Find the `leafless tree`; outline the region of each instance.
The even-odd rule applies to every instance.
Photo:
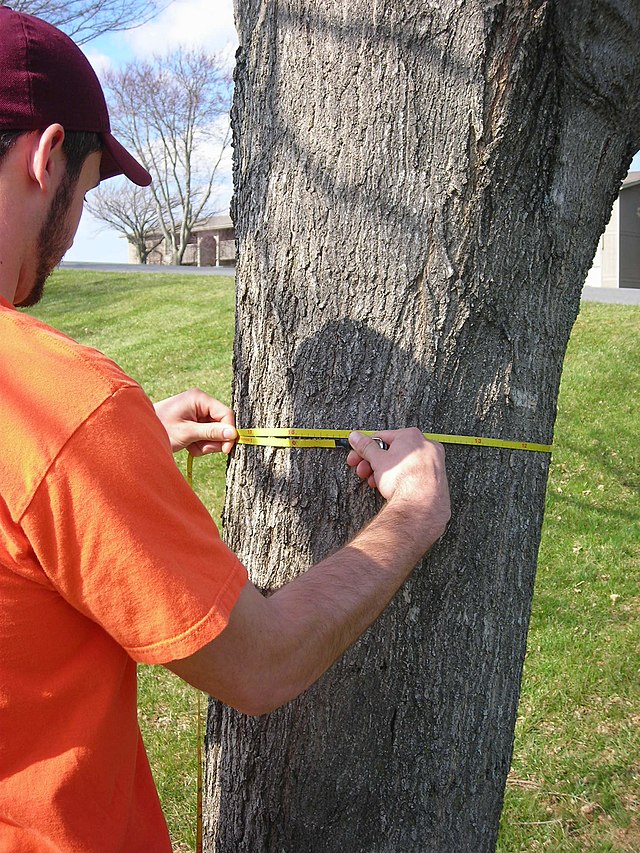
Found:
[[[213,204],[214,190],[220,176],[220,165],[230,140],[229,113],[232,83],[223,63],[218,57],[201,50],[189,51],[182,48],[166,56],[156,57],[151,61],[134,61],[120,70],[108,72],[105,78],[114,132],[137,156],[153,176],[151,191],[159,216],[159,225],[172,263],[180,265],[195,223],[216,212]]]
[[[0,5],[10,5],[13,10],[35,15],[55,25],[71,36],[80,45],[108,32],[132,29],[152,19],[170,4],[173,0],[66,0],[62,3],[58,0],[11,0],[7,4],[0,0]]]
[[[125,181],[119,182],[111,181],[92,192],[86,203],[86,208],[94,217],[107,223],[124,237],[135,249],[139,263],[146,264],[149,256],[163,241],[160,225],[160,218],[155,200],[148,188],[142,188]]]

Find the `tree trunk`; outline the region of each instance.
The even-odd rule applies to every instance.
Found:
[[[234,399],[239,425],[374,429],[417,425],[428,431],[551,442],[563,355],[579,305],[581,287],[617,191],[639,141],[640,26],[636,1],[452,0],[290,0],[274,3],[236,0],[240,40],[234,110],[235,222],[239,246]],[[206,849],[228,852],[367,853],[491,851],[495,842],[510,759],[550,457],[533,452],[450,446],[446,456],[454,507],[449,531],[365,636],[306,694],[271,715],[252,720],[212,702],[208,722],[205,822]],[[345,542],[374,512],[378,501],[345,468],[343,451],[240,447],[229,466],[224,536],[264,591],[275,589]]]
[[[147,264],[148,255],[150,254],[150,250],[147,246],[147,242],[144,238],[140,239],[135,238],[128,241],[134,246],[138,259],[138,263],[142,265]]]

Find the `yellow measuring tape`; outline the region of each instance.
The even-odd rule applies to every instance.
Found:
[[[237,444],[279,447],[306,448],[332,448],[344,446],[352,430],[313,429],[297,428],[275,428],[238,429]],[[522,441],[518,441],[472,436],[424,433],[424,438],[443,443],[476,446],[492,447],[550,453],[553,445]],[[364,435],[378,435],[376,431],[360,430]]]

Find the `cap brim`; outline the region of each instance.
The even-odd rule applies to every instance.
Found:
[[[104,180],[122,174],[139,186],[147,186],[151,184],[152,178],[148,171],[108,132],[102,132],[101,136],[104,146],[102,156],[100,172],[100,179]]]

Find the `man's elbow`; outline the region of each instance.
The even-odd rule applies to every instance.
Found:
[[[232,707],[237,711],[249,717],[260,717],[270,713],[287,702],[280,703],[269,700],[264,697],[256,697],[254,698],[232,703]]]
[[[174,661],[165,665],[168,669],[195,688],[241,713],[253,717],[263,716],[283,706],[301,694],[307,685],[303,684],[293,684],[276,672],[258,673],[245,670],[225,683],[214,675],[200,668],[195,672],[184,666],[182,661]]]
[[[256,717],[269,713],[295,698],[307,688],[313,679],[296,645],[287,641],[287,622],[275,607],[276,596],[265,598],[251,585],[247,583],[231,614],[227,627],[214,639],[187,658],[170,662],[166,666],[185,681],[246,715]]]
[[[244,715],[252,717],[259,717],[270,713],[287,704],[303,692],[303,688],[297,688],[275,682],[270,684],[255,684],[223,697],[215,697]],[[215,696],[215,685],[214,690],[210,695]]]

